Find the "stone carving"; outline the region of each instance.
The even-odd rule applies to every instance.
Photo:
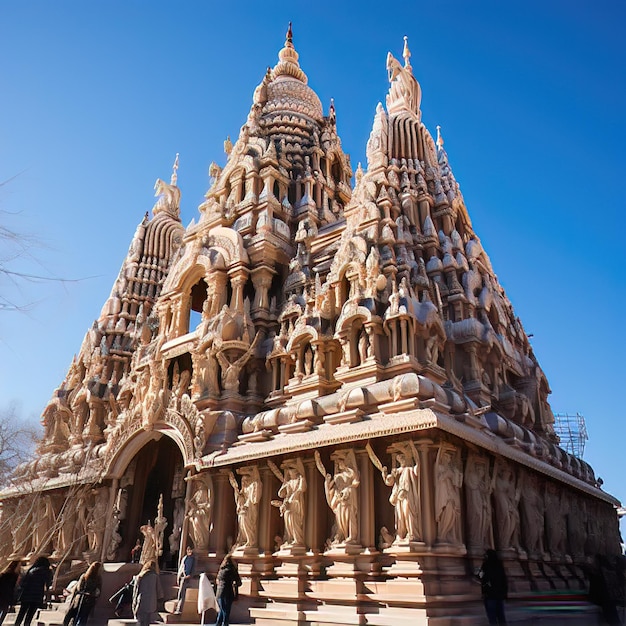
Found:
[[[404,68],[399,61],[393,57],[392,53],[388,53],[387,60],[387,64],[388,76],[390,84],[390,90],[386,100],[387,108],[390,114],[403,111],[406,111],[418,114],[421,100],[421,90],[417,81],[413,76],[410,65],[407,63]]]
[[[157,539],[155,530],[150,521],[148,523],[140,527],[140,531],[144,537],[142,547],[140,559],[140,563],[143,564],[153,560],[158,561]]]
[[[88,549],[95,558],[99,558],[102,548],[103,536],[107,521],[107,516],[108,490],[104,487],[92,490],[93,500],[93,507],[87,523]]]
[[[439,446],[435,467],[435,490],[435,510],[437,526],[437,539],[438,543],[457,544],[462,544],[461,523],[461,512],[460,491],[463,481],[463,474],[459,467],[459,450],[455,447],[444,443]]]
[[[498,545],[500,549],[519,548],[519,502],[521,494],[521,485],[517,484],[516,478],[510,463],[498,458],[495,464],[492,482],[492,488],[494,495],[497,530]]]
[[[493,547],[493,541],[491,503],[491,492],[492,486],[489,474],[489,459],[483,455],[472,453],[467,458],[465,473],[465,483],[467,498],[467,526],[468,532],[467,543],[470,548],[475,548],[481,551],[486,548]]]
[[[422,541],[422,528],[420,494],[419,457],[414,444],[410,439],[408,443],[396,443],[389,450],[393,456],[393,466],[391,472],[379,460],[368,442],[366,449],[374,465],[380,470],[385,484],[393,488],[389,500],[395,510],[396,532],[393,544],[417,541]]]
[[[254,340],[248,349],[239,357],[235,360],[231,361],[225,356],[223,351],[216,352],[216,357],[221,367],[222,373],[222,386],[224,390],[236,393],[239,393],[240,375],[242,370],[253,354],[261,337],[261,333],[257,333]]]
[[[181,539],[182,527],[185,515],[185,503],[183,497],[179,497],[174,500],[173,524],[172,525],[173,529],[168,539],[170,554],[175,554],[179,552]]]
[[[360,484],[360,474],[356,466],[354,450],[336,450],[330,457],[335,462],[334,475],[327,473],[320,456],[319,451],[315,450],[315,459],[318,470],[324,477],[324,488],[327,501],[335,516],[336,524],[336,532],[331,541],[331,546],[342,546],[348,544],[359,545],[360,539],[359,531],[358,488]]]
[[[523,522],[521,525],[524,533],[525,548],[529,555],[534,556],[542,555],[545,551],[544,544],[544,503],[543,492],[540,486],[538,477],[533,473],[524,473],[521,503],[521,518]]]
[[[262,488],[258,467],[254,465],[238,469],[237,473],[241,476],[241,485],[240,487],[233,473],[229,472],[229,480],[234,491],[239,530],[236,545],[236,549],[257,549],[258,517],[258,506],[261,498]]]
[[[278,492],[281,501],[272,501],[272,505],[278,506],[284,521],[285,530],[284,541],[280,548],[287,548],[297,546],[304,546],[305,493],[307,488],[303,461],[299,457],[295,459],[288,459],[282,465],[284,473],[281,473],[272,461],[267,461],[270,468],[282,484]]]
[[[206,476],[202,475],[202,478],[194,480],[195,489],[191,498],[186,515],[189,526],[189,533],[195,549],[200,550],[205,550],[208,546],[209,537],[212,526],[212,503],[213,491],[211,479],[209,475]]]

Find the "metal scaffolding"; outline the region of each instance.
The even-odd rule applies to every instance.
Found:
[[[554,430],[560,439],[560,446],[578,458],[582,459],[584,454],[585,443],[588,439],[588,436],[584,417],[580,413],[573,414],[565,414],[557,413],[555,416]]]

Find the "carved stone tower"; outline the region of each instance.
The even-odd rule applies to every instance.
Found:
[[[149,544],[169,546],[172,565],[182,545],[191,544],[201,565],[214,573],[225,554],[233,554],[245,583],[239,608],[260,624],[442,624],[461,616],[466,624],[483,623],[479,591],[468,579],[487,548],[497,548],[509,574],[512,610],[530,590],[580,587],[586,562],[596,554],[618,554],[616,500],[600,489],[590,466],[557,446],[547,380],[473,227],[438,130],[436,140],[421,121],[421,89],[412,69],[406,38],[401,63],[389,52],[386,106],[378,105],[367,147],[367,170],[357,167],[354,188],[349,158],[341,148],[332,101],[326,114],[300,66],[290,27],[277,64],[265,73],[235,144],[227,139],[225,168],[211,165],[212,185],[199,208],[199,220],[184,230],[180,223],[176,163],[171,185],[157,180],[158,203],[139,227],[114,288],[64,381],[43,413],[46,431],[39,458],[17,472],[21,484],[3,492],[3,516],[10,521],[14,555],[52,551],[59,558],[116,560],[133,546],[140,526],[147,543],[158,527],[165,536]]]

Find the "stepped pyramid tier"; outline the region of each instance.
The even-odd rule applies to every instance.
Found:
[[[381,624],[445,623],[461,615],[466,624],[482,623],[479,589],[467,580],[487,548],[497,548],[507,567],[513,600],[532,590],[578,588],[584,582],[583,566],[597,554],[614,555],[620,551],[615,499],[601,490],[590,465],[560,449],[554,430],[547,380],[473,227],[438,128],[435,139],[421,121],[421,88],[414,74],[407,38],[401,61],[388,54],[389,94],[377,108],[367,148],[367,168],[357,167],[354,188],[350,163],[337,134],[334,104],[326,115],[299,62],[290,27],[278,61],[256,88],[250,113],[235,143],[225,140],[226,165],[211,165],[212,184],[199,208],[199,219],[184,230],[179,221],[180,195],[175,170],[170,185],[158,180],[153,218],[140,224],[114,288],[63,382],[44,411],[45,434],[36,460],[17,470],[15,484],[1,492],[5,558],[50,552],[62,563],[124,559],[141,533],[147,553],[163,552],[163,566],[174,566],[187,544],[192,546],[201,566],[213,573],[229,551],[238,562],[245,586],[238,607],[260,624],[364,623]]]

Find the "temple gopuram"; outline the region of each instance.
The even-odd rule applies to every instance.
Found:
[[[139,224],[111,293],[42,415],[45,432],[33,461],[17,469],[12,485],[2,491],[2,559],[50,555],[60,569],[78,571],[91,561],[126,562],[138,537],[163,568],[174,567],[190,544],[200,571],[216,572],[224,555],[232,554],[243,580],[237,611],[258,625],[429,624],[483,624],[480,587],[471,579],[487,548],[496,548],[508,574],[511,611],[516,599],[540,590],[584,589],[586,567],[596,556],[620,554],[616,500],[601,489],[590,465],[563,450],[554,431],[549,383],[473,226],[438,129],[435,138],[421,121],[421,88],[414,75],[406,38],[401,62],[389,52],[386,62],[390,87],[384,105],[378,103],[367,147],[367,167],[353,170],[339,138],[334,104],[325,112],[301,67],[290,29],[277,61],[256,87],[248,116],[235,142],[225,141],[226,166],[210,165],[211,184],[194,223],[181,225],[177,158],[170,182],[156,180],[157,203]]]

